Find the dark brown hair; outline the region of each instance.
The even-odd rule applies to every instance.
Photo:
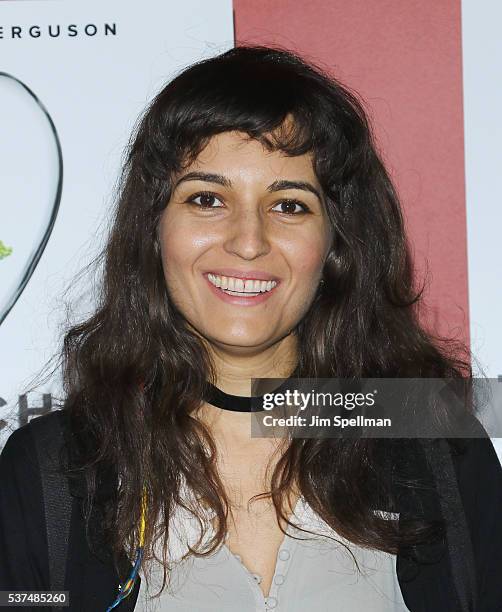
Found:
[[[99,485],[99,466],[113,466],[121,477],[117,495],[104,511],[102,524],[115,553],[137,547],[142,487],[145,483],[149,501],[145,550],[149,551],[159,520],[166,528],[176,503],[184,504],[179,489],[183,477],[197,498],[216,511],[218,528],[208,553],[221,543],[225,533],[227,500],[215,467],[216,450],[210,434],[193,415],[204,396],[206,381],[216,382],[212,360],[170,298],[163,273],[157,229],[160,216],[169,200],[173,175],[195,158],[212,136],[235,129],[288,156],[313,152],[314,168],[321,185],[335,238],[323,271],[324,282],[296,330],[299,352],[297,377],[471,377],[470,359],[466,346],[434,336],[419,324],[417,310],[423,291],[414,287],[413,270],[398,197],[377,151],[365,111],[357,96],[318,66],[280,48],[241,46],[188,67],[162,89],[144,113],[132,136],[118,192],[111,232],[103,253],[104,271],[97,308],[90,318],[66,331],[63,354],[65,393],[64,410],[69,412],[75,445],[74,467],[84,470],[91,502]],[[309,505],[340,534],[356,544],[392,552],[442,534],[441,526],[419,517],[398,529],[395,524],[372,512],[395,494],[389,485],[389,474],[404,487],[424,486],[406,473],[406,455],[413,464],[413,441],[366,439],[293,439],[276,464],[270,495],[283,520],[282,498],[295,480]],[[290,129],[281,129],[291,117]]]

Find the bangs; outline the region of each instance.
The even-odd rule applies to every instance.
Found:
[[[248,117],[247,125],[233,124],[223,127],[219,124],[208,121],[204,128],[204,136],[200,131],[196,134],[189,134],[180,131],[180,157],[179,162],[181,167],[190,166],[209,142],[212,137],[224,132],[233,131],[245,134],[251,139],[259,141],[270,153],[279,150],[288,156],[298,156],[313,151],[314,137],[306,123],[299,121],[293,114],[288,114],[273,121],[261,121],[262,117]],[[255,125],[250,127],[252,121]]]

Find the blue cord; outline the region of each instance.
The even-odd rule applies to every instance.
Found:
[[[143,547],[137,547],[136,559],[133,568],[129,577],[127,581],[123,585],[119,585],[118,589],[119,593],[116,598],[114,602],[107,608],[106,612],[110,612],[114,608],[124,599],[132,592],[135,581],[138,573],[142,558],[143,554]]]

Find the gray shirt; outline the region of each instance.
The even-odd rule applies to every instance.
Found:
[[[396,556],[381,551],[365,549],[347,541],[329,527],[301,497],[296,504],[291,521],[295,527],[288,526],[277,556],[275,570],[269,593],[266,598],[260,587],[261,577],[248,570],[239,557],[231,552],[225,543],[208,557],[189,556],[186,560],[179,560],[188,542],[195,543],[200,534],[206,543],[215,532],[209,519],[201,532],[192,514],[180,507],[172,519],[168,548],[170,561],[175,561],[174,568],[168,575],[164,589],[159,597],[150,598],[159,591],[162,584],[162,566],[154,561],[149,570],[150,584],[149,589],[141,571],[141,586],[134,612],[301,612],[320,612],[338,610],[349,612],[368,610],[375,612],[404,612],[408,610],[403,600],[396,573]],[[384,518],[395,521],[398,515],[384,512]],[[358,572],[347,545],[359,564]],[[302,532],[297,527],[308,529],[316,534]],[[162,559],[160,543],[156,554]]]

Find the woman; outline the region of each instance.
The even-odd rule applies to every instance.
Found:
[[[187,68],[159,93],[136,128],[125,166],[112,230],[106,249],[102,292],[95,314],[67,332],[64,345],[65,403],[50,419],[61,418],[67,442],[72,510],[66,580],[71,610],[149,610],[256,610],[488,611],[500,609],[501,525],[495,510],[502,502],[502,472],[488,439],[449,440],[454,470],[450,482],[462,504],[454,522],[444,511],[425,452],[418,440],[288,438],[256,438],[250,435],[250,378],[470,377],[469,354],[462,359],[459,346],[428,335],[416,320],[420,294],[413,289],[412,270],[398,198],[377,153],[362,105],[342,84],[290,52],[266,47],[239,47]],[[30,423],[10,436],[2,455],[1,537],[4,544],[0,588],[48,588],[48,566],[40,483]],[[469,529],[463,557],[472,549],[473,589],[459,587],[459,560],[452,558],[450,535],[458,520]],[[160,597],[147,602],[148,586],[164,587]],[[21,485],[30,474],[34,484],[29,493]]]

